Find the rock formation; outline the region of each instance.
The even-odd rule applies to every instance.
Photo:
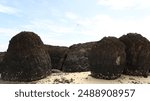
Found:
[[[76,44],[75,44],[69,47],[69,49],[66,55],[66,57],[63,64],[62,69],[64,72],[80,72],[89,71],[88,55],[88,54],[91,49],[91,48],[95,42],[88,42],[90,43]]]
[[[62,68],[61,67],[63,63],[63,61],[65,57],[65,55],[68,49],[68,47],[53,46],[50,45],[45,45],[45,47],[49,54],[51,58],[52,69],[56,69],[61,70]]]
[[[148,74],[150,67],[150,44],[148,40],[144,37],[142,35],[135,33],[129,33],[126,35],[122,35],[124,36],[120,37],[120,40],[125,44],[126,48],[126,67],[124,71],[125,74],[133,75],[138,76],[142,76],[147,77],[148,75]]]
[[[32,32],[20,32],[20,33],[13,37],[10,41],[7,51],[3,60],[3,71],[1,75],[1,76],[3,80],[16,81],[31,81],[40,79],[45,77],[51,73],[51,61],[48,52],[46,51],[43,43],[39,36]]]
[[[123,72],[125,63],[126,56],[125,49],[125,45],[118,39],[114,37],[104,37],[103,39],[99,41],[94,45],[89,53],[89,62],[90,66],[91,76],[97,78],[106,79],[110,80],[111,79],[115,79],[119,77],[120,77]]]

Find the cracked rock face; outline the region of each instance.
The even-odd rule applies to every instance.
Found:
[[[111,79],[115,79],[119,77],[120,77],[123,72],[126,59],[125,46],[120,40],[114,37],[104,37],[104,38],[96,43],[92,48],[89,54],[89,61],[91,73],[91,77],[92,76],[96,78],[106,79],[110,80]]]
[[[75,44],[69,47],[68,52],[67,50],[66,56],[64,60],[64,62],[62,66],[62,70],[65,72],[82,72],[89,71],[89,67],[88,58],[89,51],[90,51],[94,43],[95,45],[95,42],[88,42],[90,43]]]
[[[9,46],[3,60],[3,71],[1,75],[1,76],[3,80],[16,81],[31,81],[40,79],[45,77],[51,73],[51,60],[47,51],[46,52],[42,41],[38,35],[32,32],[22,32],[14,36],[10,41]]]
[[[136,76],[142,76],[147,77],[148,75],[148,74],[150,67],[150,43],[146,38],[139,34],[135,33],[129,33],[126,35],[122,35],[124,36],[120,37],[120,40],[125,44],[126,48],[125,51],[126,49],[126,67],[124,71],[125,74]]]

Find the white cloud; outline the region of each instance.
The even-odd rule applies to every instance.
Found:
[[[53,16],[57,16],[57,17],[61,16],[61,12],[57,9],[53,8],[51,8],[50,11]]]
[[[11,7],[0,4],[0,13],[13,14],[15,14],[19,11],[15,8]]]
[[[30,25],[26,25],[22,26],[22,30],[32,31],[38,34],[41,38],[45,44],[60,45],[64,45],[68,46],[71,45],[72,42],[68,42],[66,38],[67,36],[71,36],[70,35],[75,33],[75,28],[70,25],[71,26],[65,25],[63,22],[65,21],[55,22],[50,20],[46,20],[45,18],[45,20],[35,19],[36,20],[32,20],[29,24]]]
[[[148,0],[97,0],[98,2],[98,4],[106,6],[108,6],[112,9],[119,10],[128,9],[132,9],[130,8],[135,9],[144,9],[150,6],[150,1]]]
[[[66,17],[72,20],[79,18],[78,17],[75,13],[71,12],[66,12],[65,15]]]
[[[54,22],[54,21],[49,20],[45,20],[35,19],[36,20],[32,20],[29,25],[22,26],[24,29],[29,30],[34,30],[32,29],[37,30],[38,30],[50,32],[54,33],[56,35],[65,33],[69,33],[73,31],[74,29],[71,27],[69,27],[63,24]]]
[[[150,16],[147,16],[136,19],[133,17],[127,19],[123,19],[119,18],[121,19],[112,18],[111,16],[105,15],[97,15],[95,16],[94,16],[90,18],[82,19],[75,21],[76,22],[82,27],[82,28],[78,31],[82,34],[90,36],[96,39],[100,39],[99,40],[105,36],[112,36],[119,37],[130,32],[136,32],[141,34],[149,39],[150,39],[149,33],[150,34],[149,30],[150,22]]]

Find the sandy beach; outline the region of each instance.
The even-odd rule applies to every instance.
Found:
[[[19,82],[5,81],[0,79],[0,84],[150,84],[150,75],[146,78],[139,76],[133,76],[123,75],[119,78],[114,80],[112,80],[96,79],[90,76],[90,72],[79,72],[75,73],[54,73],[47,77],[40,80],[29,82]]]

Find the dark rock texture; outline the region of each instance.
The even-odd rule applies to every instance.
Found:
[[[89,65],[90,63],[91,76],[92,76],[96,78],[106,79],[110,80],[111,79],[115,79],[119,77],[120,77],[123,72],[125,63],[126,56],[125,49],[125,45],[118,39],[114,37],[104,37],[103,39],[99,41],[94,45],[89,53]]]
[[[2,62],[4,57],[6,53],[4,52],[0,52],[0,74],[3,70],[2,69]]]
[[[0,61],[1,63],[5,55],[5,52],[0,52]]]
[[[88,55],[88,54],[91,49],[91,48],[95,42],[88,42],[90,43],[77,44],[70,46],[68,51],[66,55],[66,57],[63,64],[62,69],[64,72],[80,72],[89,71]]]
[[[141,35],[136,33],[128,33],[127,35],[123,35],[120,39],[126,46],[126,67],[124,71],[125,74],[137,76],[142,76],[147,77],[148,75],[148,74],[150,67],[150,44],[148,40]]]
[[[43,43],[39,36],[32,32],[22,32],[14,36],[10,41],[9,46],[3,60],[3,71],[1,75],[1,76],[3,80],[16,81],[31,81],[40,79],[45,77],[51,73],[51,61],[48,52],[46,51]]]
[[[49,54],[51,58],[52,69],[57,69],[61,70],[62,68],[61,69],[63,62],[63,61],[65,57],[66,52],[68,51],[68,47],[57,46],[45,45],[45,47]]]

